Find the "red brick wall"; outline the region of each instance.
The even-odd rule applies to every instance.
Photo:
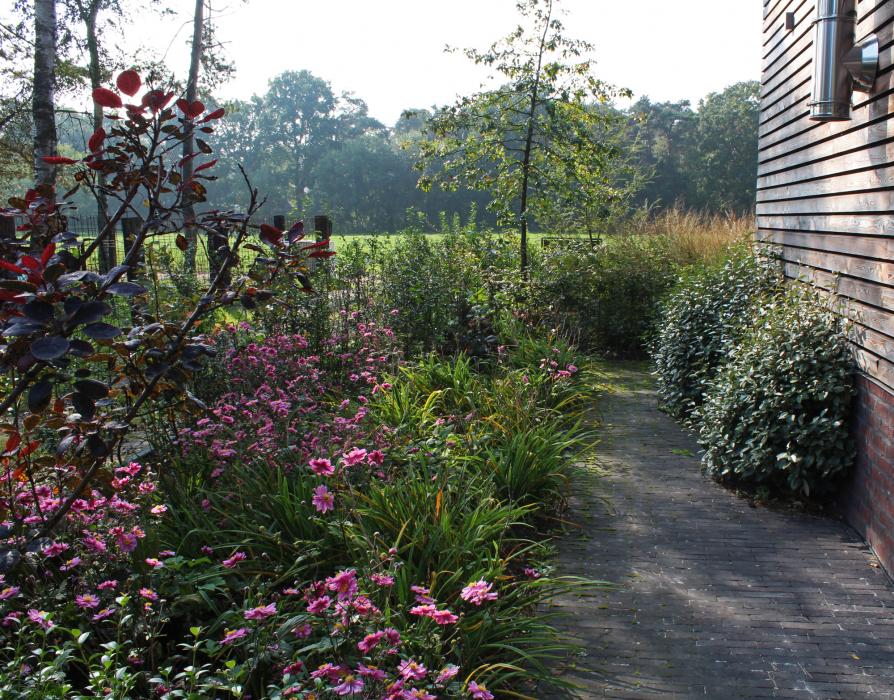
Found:
[[[894,395],[866,377],[860,376],[858,380],[858,395],[854,421],[854,427],[858,452],[854,475],[848,486],[845,501],[846,513],[850,522],[866,539],[890,574],[894,575]]]

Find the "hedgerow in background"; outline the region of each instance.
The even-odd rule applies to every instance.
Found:
[[[652,352],[663,409],[683,422],[690,422],[701,405],[708,386],[720,367],[727,361],[739,336],[750,321],[757,305],[780,287],[781,279],[772,262],[755,256],[747,244],[732,249],[730,259],[720,267],[695,268],[684,272],[680,282],[660,305]]]
[[[644,355],[646,343],[654,328],[659,300],[676,281],[676,269],[670,257],[666,238],[656,236],[630,236],[614,237],[601,244],[593,245],[588,242],[559,241],[544,251],[542,260],[533,276],[534,313],[541,317],[541,323],[562,326],[577,334],[582,347],[611,356],[638,357]]]
[[[756,310],[743,329],[727,362],[707,387],[704,404],[699,412],[699,439],[705,450],[703,464],[708,474],[727,483],[764,487],[773,495],[820,497],[832,492],[853,461],[854,451],[849,429],[849,418],[854,390],[854,365],[847,339],[845,323],[826,300],[808,289],[795,288],[765,301]]]

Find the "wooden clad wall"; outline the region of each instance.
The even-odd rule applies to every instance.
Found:
[[[894,391],[894,0],[858,0],[857,40],[873,32],[880,36],[881,72],[872,94],[855,93],[852,122],[819,123],[808,120],[812,83],[816,0],[765,0],[759,163],[757,199],[758,238],[781,252],[788,277],[808,279],[841,295],[853,324],[857,358],[864,372]],[[795,30],[786,30],[786,13],[795,13]]]

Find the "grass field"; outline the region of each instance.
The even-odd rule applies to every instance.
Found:
[[[176,234],[172,233],[150,238],[148,256],[157,263],[163,257],[169,257],[174,266],[182,265],[184,254],[176,245]],[[381,233],[373,234],[357,234],[333,235],[330,246],[337,252],[351,242],[375,239],[387,245],[398,238],[401,234]],[[196,268],[200,273],[209,271],[206,240],[204,237],[200,237],[196,258]],[[543,238],[556,235],[544,233],[529,233],[529,246],[534,247],[541,247]],[[117,236],[116,260],[121,261],[125,255],[123,241]],[[246,250],[243,254],[244,262],[243,266],[247,268],[256,255],[254,251]],[[88,266],[92,269],[98,269],[99,261],[98,251],[90,259]],[[435,240],[440,239],[449,234],[439,233],[425,234]]]

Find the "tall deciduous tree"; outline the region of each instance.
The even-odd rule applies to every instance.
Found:
[[[753,211],[757,176],[758,148],[758,133],[760,110],[760,87],[758,81],[748,81],[735,84],[718,93],[712,93],[700,102],[695,136],[697,144],[698,166],[693,175],[701,207],[717,210],[727,209],[739,212]]]
[[[601,142],[596,136],[600,126],[612,117],[608,111],[591,109],[592,103],[608,103],[613,96],[628,95],[628,91],[615,89],[594,77],[594,62],[586,56],[594,49],[588,43],[567,38],[556,11],[558,0],[519,0],[517,7],[525,24],[484,52],[468,48],[465,53],[474,63],[495,69],[503,83],[500,88],[464,97],[452,106],[439,110],[428,123],[431,139],[421,145],[420,184],[425,190],[435,181],[451,190],[464,185],[491,192],[492,206],[502,224],[515,226],[521,235],[521,271],[527,268],[527,234],[532,221],[548,210],[557,193],[574,186],[594,199],[604,196],[607,179],[604,167],[614,155],[614,148]]]
[[[34,0],[34,26],[35,30],[34,67],[34,80],[32,102],[32,116],[34,132],[34,174],[36,184],[54,185],[56,180],[56,167],[44,161],[44,157],[56,155],[57,137],[54,104],[55,74],[56,67],[57,33],[56,0]]]

